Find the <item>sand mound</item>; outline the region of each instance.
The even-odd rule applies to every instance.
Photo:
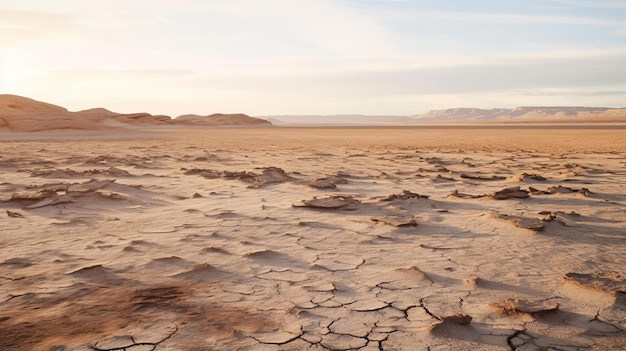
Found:
[[[196,265],[189,269],[184,272],[174,275],[173,277],[186,280],[207,282],[214,281],[219,281],[220,278],[223,277],[224,273],[216,268],[207,263],[205,263]]]
[[[297,259],[287,254],[271,250],[267,249],[263,250],[248,252],[242,256],[249,259],[255,263],[263,267],[267,267],[271,266],[276,267],[285,267],[289,268],[297,266],[302,264]]]
[[[71,276],[93,282],[98,283],[113,283],[121,280],[121,278],[119,277],[109,269],[101,265],[96,265],[92,266],[85,267],[70,273]]]
[[[412,266],[407,268],[399,268],[388,271],[376,277],[370,281],[370,284],[386,289],[393,290],[400,290],[422,288],[427,287],[433,284],[432,279],[424,272],[416,266]]]

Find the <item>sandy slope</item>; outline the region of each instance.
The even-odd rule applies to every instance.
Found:
[[[626,348],[626,212],[625,129],[590,129],[469,128],[381,129],[370,128],[181,130],[141,135],[87,135],[72,142],[66,135],[36,134],[27,141],[1,134],[0,173],[0,350],[327,350],[550,350],[616,350]]]

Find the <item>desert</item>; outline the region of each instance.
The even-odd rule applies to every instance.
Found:
[[[0,351],[468,351],[626,351],[626,0],[442,1],[371,0],[87,1],[0,1]]]
[[[70,130],[63,128],[34,132],[4,130],[0,135],[0,205],[0,350],[123,350],[618,350],[626,347],[626,214],[625,127],[619,124],[321,127],[162,126],[120,128],[118,123],[89,130]]]

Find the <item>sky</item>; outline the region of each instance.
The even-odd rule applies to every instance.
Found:
[[[119,113],[144,112],[177,116],[182,114],[245,113],[253,116],[317,114],[415,115],[433,109],[461,107],[508,108],[519,106],[583,106],[626,107],[626,0],[413,0],[118,0],[96,1],[74,0],[0,0],[0,93],[20,95],[66,107],[74,111],[101,106]]]

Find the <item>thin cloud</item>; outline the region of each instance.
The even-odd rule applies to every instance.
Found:
[[[424,18],[455,21],[460,22],[500,23],[537,24],[558,24],[579,25],[602,26],[626,26],[626,21],[601,18],[566,16],[531,14],[497,13],[458,12],[451,12],[433,11],[431,12],[418,12],[419,16]]]
[[[48,70],[41,72],[40,79],[62,79],[71,81],[82,80],[150,80],[170,79],[193,76],[196,71],[185,69],[171,69],[168,68],[164,69],[62,69]]]
[[[510,90],[537,90],[546,88],[591,86],[626,85],[626,66],[619,64],[626,61],[626,51],[620,54],[579,56],[555,55],[550,58],[529,58],[504,61],[494,59],[480,63],[478,59],[470,64],[460,64],[435,67],[406,67],[399,69],[390,66],[385,69],[371,70],[346,70],[339,72],[311,72],[307,74],[255,74],[210,75],[177,82],[185,86],[191,86],[200,89],[211,84],[230,90],[250,91],[269,90],[289,94],[296,92],[320,97],[327,96],[337,96],[349,99],[412,94],[468,94]]]
[[[578,89],[569,89],[565,90],[561,89],[539,90],[527,91],[523,91],[519,92],[520,95],[531,96],[568,96],[572,97],[581,96],[591,97],[614,96],[622,96],[626,95],[626,90],[585,90],[589,88],[582,87]]]
[[[578,7],[588,8],[603,9],[622,9],[626,10],[626,3],[622,1],[602,1],[598,0],[594,1],[582,1],[560,0],[554,0],[554,2],[571,6]]]
[[[67,14],[54,13],[35,11],[25,11],[5,9],[0,9],[0,45],[20,44],[25,40],[44,40],[51,39],[57,36],[73,32],[77,29],[76,25],[72,22],[73,17]]]

